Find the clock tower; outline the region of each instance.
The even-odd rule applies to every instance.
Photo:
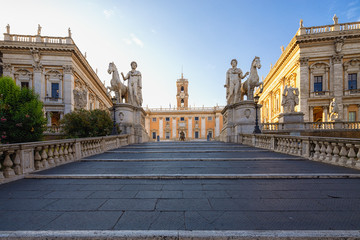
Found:
[[[177,102],[177,109],[183,110],[188,108],[188,80],[183,78],[183,74],[181,74],[181,78],[177,80],[176,84],[177,86],[177,96],[176,94]]]

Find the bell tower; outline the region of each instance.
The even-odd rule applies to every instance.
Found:
[[[176,81],[177,89],[177,96],[176,94],[177,102],[177,109],[182,110],[187,109],[188,107],[188,96],[189,98],[188,91],[188,80],[183,78],[183,72],[181,75],[181,78]]]

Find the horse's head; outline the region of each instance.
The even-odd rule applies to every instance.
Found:
[[[260,58],[256,56],[255,57],[252,63],[252,67],[254,67],[260,69],[261,67]]]
[[[114,62],[110,62],[109,65],[108,69],[108,73],[110,74],[115,70],[115,66]]]

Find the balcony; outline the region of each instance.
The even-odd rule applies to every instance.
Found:
[[[347,89],[349,90],[345,90],[344,93],[345,96],[360,96],[360,89]]]
[[[315,92],[311,92],[310,95],[311,98],[319,98],[328,97],[330,96],[330,92],[328,91],[317,91]]]
[[[45,97],[45,99],[44,103],[50,104],[53,103],[61,103],[62,105],[63,101],[63,98],[57,98],[49,97]]]

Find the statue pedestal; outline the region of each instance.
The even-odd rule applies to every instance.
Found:
[[[146,113],[142,107],[137,107],[130,104],[124,103],[118,103],[114,105],[115,111],[115,120],[121,130],[121,134],[130,134],[130,143],[140,143],[149,141],[149,137],[145,129],[145,119]],[[113,119],[114,112],[112,109],[111,114]]]
[[[278,118],[279,119],[279,123],[283,123],[284,127],[283,130],[289,131],[290,133],[290,135],[294,135],[298,136],[300,135],[300,131],[302,131],[305,129],[304,126],[304,113],[300,112],[293,112],[289,113],[281,113]]]
[[[221,140],[227,142],[238,142],[238,134],[252,134],[254,130],[255,126],[255,102],[250,100],[246,100],[234,104],[228,105],[224,108],[222,112],[223,118],[223,128],[221,134]],[[257,106],[258,116],[258,123],[260,124],[261,121],[260,116],[260,109],[262,105],[258,104]]]

